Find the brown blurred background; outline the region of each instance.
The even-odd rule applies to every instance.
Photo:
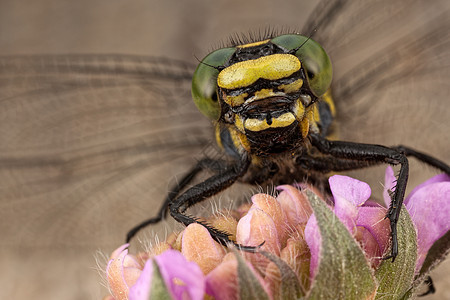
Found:
[[[122,1],[118,0],[99,1],[95,0],[66,1],[54,0],[25,1],[1,0],[0,5],[0,54],[54,54],[77,53],[112,53],[162,56],[181,59],[195,63],[194,55],[201,58],[223,40],[227,40],[230,33],[239,33],[270,26],[285,27],[299,31],[314,6],[315,1],[274,1],[258,0],[244,1],[240,0],[222,1],[195,0],[191,1],[157,0]],[[107,254],[120,244],[122,236],[113,241],[72,246],[68,244],[61,246],[42,245],[35,247],[26,243],[20,245],[0,242],[0,299],[99,299],[108,292],[101,284],[102,280],[97,271],[96,260],[98,250]],[[423,299],[450,299],[449,277],[450,263],[448,262],[433,272],[438,294]],[[1,208],[9,209],[8,203],[1,199]],[[1,226],[8,226],[0,221]]]

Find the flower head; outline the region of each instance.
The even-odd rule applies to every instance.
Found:
[[[230,234],[230,238],[240,244],[250,246],[262,245],[257,253],[238,252],[231,247],[226,248],[214,241],[206,227],[199,224],[190,224],[182,233],[174,233],[164,242],[155,247],[149,252],[133,256],[128,254],[125,245],[115,251],[108,266],[108,279],[114,299],[149,299],[149,295],[156,297],[166,296],[175,299],[202,299],[206,297],[218,299],[233,299],[340,298],[373,298],[377,295],[389,293],[399,298],[408,298],[423,279],[425,265],[435,265],[442,257],[428,255],[429,248],[449,231],[450,179],[448,175],[439,175],[416,187],[404,201],[409,214],[403,209],[398,223],[400,252],[395,262],[381,260],[390,249],[390,223],[386,218],[387,208],[370,200],[371,190],[367,184],[349,177],[337,175],[329,178],[331,195],[327,198],[313,188],[302,184],[301,188],[285,185],[277,187],[278,195],[257,194],[252,197],[252,203],[243,205],[234,210],[209,217],[201,222]],[[387,168],[385,200],[389,206],[389,193],[395,188],[392,168]]]
[[[205,285],[203,273],[197,264],[192,262],[188,262],[184,256],[178,251],[170,249],[146,261],[143,267],[136,257],[128,254],[127,243],[116,250],[113,254],[107,269],[107,275],[110,289],[114,299],[146,300],[152,297],[156,299],[161,298],[165,296],[174,299],[203,299]]]

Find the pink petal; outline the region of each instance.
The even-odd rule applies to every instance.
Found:
[[[366,257],[371,263],[372,267],[374,268],[379,265],[381,257],[381,252],[377,242],[373,235],[365,228],[358,225],[355,236],[356,240],[360,243],[361,247],[363,250]]]
[[[281,250],[280,257],[282,259],[286,262],[297,275],[301,286],[304,291],[308,291],[310,280],[310,262],[311,256],[310,251],[307,244],[305,240],[301,238],[289,238],[286,247]]]
[[[249,211],[247,215],[241,218],[238,223],[237,228],[236,240],[238,244],[249,246],[258,246],[265,242],[261,249],[274,254],[278,256],[281,249],[281,243],[280,243],[276,226],[271,216],[260,209],[253,207]],[[269,262],[262,254],[244,253],[244,257],[254,265],[264,269]]]
[[[115,299],[119,300],[123,299],[127,299],[128,295],[129,288],[135,284],[142,272],[142,268],[140,264],[135,260],[133,256],[128,255],[128,250],[125,245],[120,247],[120,248],[113,252],[113,257],[109,262],[106,270],[107,274],[107,278],[109,287]],[[122,250],[119,254],[118,250]]]
[[[236,257],[231,253],[229,253],[221,264],[206,276],[206,292],[210,295],[219,300],[220,299],[228,300],[239,299],[240,293],[239,279],[237,271],[238,269],[238,265]],[[256,271],[251,264],[245,262],[250,270],[252,270],[255,276],[268,295],[270,295],[268,285],[261,277]]]
[[[286,218],[279,202],[273,197],[267,194],[256,194],[252,196],[253,207],[258,208],[265,212],[271,217],[275,224],[277,231],[279,239],[282,245],[284,245],[287,239],[286,222]]]
[[[276,189],[282,191],[276,198],[285,214],[288,226],[292,228],[296,226],[301,223],[306,223],[312,213],[312,209],[305,195],[301,191],[294,187],[289,185],[278,186]]]
[[[237,233],[236,238],[238,243],[247,246],[257,246],[264,242],[264,244],[261,248],[274,254],[279,255],[280,249],[280,243],[276,226],[270,215],[260,209],[252,207],[249,211],[248,214],[239,220],[237,228]]]
[[[194,223],[187,226],[183,233],[181,252],[188,261],[193,261],[198,265],[205,275],[215,268],[222,260],[225,254],[225,251],[221,245],[214,241],[206,228],[200,224]]]
[[[331,191],[334,197],[339,197],[344,199],[350,202],[355,206],[363,206],[364,202],[368,200],[371,194],[370,186],[366,183],[358,180],[347,176],[338,175],[334,175],[329,178],[329,182]]]
[[[423,263],[427,253],[433,243],[445,234],[450,228],[450,181],[441,182],[441,181],[431,180],[435,183],[422,184],[420,189],[415,189],[414,193],[410,197],[406,207],[417,229],[418,247],[418,262],[415,270],[419,270]]]
[[[166,284],[168,289],[177,300],[180,299],[202,300],[205,292],[205,279],[202,271],[196,263],[187,261],[181,253],[175,250],[167,250],[166,252],[154,257],[155,260],[160,269],[161,274]]]
[[[424,187],[431,184],[441,182],[450,182],[450,176],[446,174],[440,174],[431,178],[419,185],[414,188],[409,195],[405,198],[404,203],[405,205],[409,202],[411,197],[418,191]]]
[[[310,274],[312,280],[315,276],[318,269],[320,257],[320,250],[322,241],[316,218],[314,214],[313,214],[308,221],[305,228],[305,240],[310,250],[311,257],[310,264]]]
[[[371,194],[371,190],[368,184],[364,182],[346,176],[334,175],[329,180],[330,188],[334,198],[334,211],[336,215],[343,223],[352,235],[356,228],[356,220],[358,216],[358,207],[362,206],[367,201]]]
[[[390,224],[388,219],[385,219],[387,209],[378,205],[378,207],[368,207],[364,206],[360,208],[358,217],[357,221],[357,225],[366,229],[372,236],[372,237],[366,235],[364,236],[368,238],[367,243],[371,243],[373,237],[374,241],[376,241],[379,251],[378,250],[380,256],[385,253],[388,249],[390,245]],[[377,253],[377,251],[369,251],[372,253]],[[362,243],[365,244],[366,243],[363,239]]]
[[[181,253],[175,250],[168,250],[160,255],[154,257],[154,260],[158,266],[164,281],[168,290],[174,299],[184,299],[199,300],[203,299],[205,287],[205,283],[203,273],[195,263],[186,261],[186,260]],[[145,300],[149,299],[151,291],[151,286],[154,269],[153,268],[153,260],[148,260],[145,265],[144,269],[136,284],[130,289],[129,300]]]
[[[206,276],[206,293],[218,299],[239,299],[239,287],[237,273],[237,260],[228,260],[223,262]]]
[[[110,257],[110,259],[114,259],[120,256],[123,252],[123,251],[129,247],[129,244],[127,243],[120,246],[120,247],[113,251]]]
[[[231,240],[235,240],[236,239],[236,235],[237,219],[241,218],[239,217],[235,217],[231,216],[233,215],[237,216],[238,214],[232,211],[230,215],[226,214],[218,214],[207,218],[207,223],[211,225],[214,228],[224,232],[228,233]]]
[[[131,288],[129,294],[129,300],[142,300],[149,299],[150,295],[150,291],[152,282],[153,272],[153,260],[149,259],[146,263],[140,277],[139,278],[136,282]]]
[[[390,207],[391,199],[388,190],[392,192],[395,191],[396,182],[397,180],[394,174],[393,168],[389,165],[386,169],[385,174],[385,180],[384,185],[383,196],[384,202],[386,207]]]
[[[350,233],[353,235],[356,227],[356,220],[358,216],[358,208],[355,206],[350,202],[338,196],[333,199],[335,199],[335,203],[334,212],[335,214],[345,226]]]

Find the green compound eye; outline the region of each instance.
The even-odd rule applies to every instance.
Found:
[[[331,83],[332,77],[332,68],[330,59],[323,48],[315,41],[304,36],[293,34],[289,34],[285,35],[282,35],[272,39],[271,42],[287,50],[292,50],[300,47],[295,54],[299,59],[303,66],[307,74],[309,85],[313,94],[318,97],[322,96],[328,89]]]
[[[194,102],[199,110],[207,117],[214,120],[218,120],[220,113],[220,108],[217,96],[217,77],[220,71],[214,67],[221,67],[228,61],[236,49],[234,48],[221,48],[207,55],[201,62],[194,73],[192,83],[192,91],[191,91]]]

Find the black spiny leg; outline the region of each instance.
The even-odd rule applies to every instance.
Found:
[[[439,160],[433,157],[421,152],[415,150],[405,146],[400,145],[400,146],[393,147],[393,148],[407,156],[411,156],[429,165],[439,169],[446,173],[450,175],[450,166]]]
[[[373,165],[379,163],[386,163],[396,165],[400,164],[401,166],[395,191],[392,196],[391,205],[386,216],[390,221],[392,245],[391,255],[384,259],[390,258],[394,261],[398,253],[397,228],[397,223],[402,205],[407,184],[409,167],[408,161],[405,155],[398,150],[379,145],[354,143],[341,141],[330,141],[317,134],[311,134],[311,144],[321,152],[337,158],[342,158],[357,161],[364,161],[363,166]]]
[[[194,217],[186,215],[185,211],[190,207],[224,190],[233,184],[237,179],[245,174],[250,164],[250,160],[245,154],[242,160],[231,166],[219,174],[215,175],[200,183],[190,188],[169,204],[170,213],[174,219],[186,226],[193,223],[197,223],[203,225],[210,233],[214,240],[223,245],[231,243],[238,247],[241,250],[252,252],[257,250],[259,246],[255,247],[239,245],[230,240],[228,234],[212,227],[200,221]]]
[[[333,157],[318,157],[306,155],[301,155],[303,156],[297,157],[295,163],[303,169],[308,170],[324,173],[336,172],[352,170],[363,168],[375,165],[380,164],[380,162],[355,160],[345,159]]]
[[[381,164],[385,161],[366,160],[365,161],[345,158],[313,156],[303,155],[296,158],[296,164],[302,168],[308,170],[313,170],[318,172],[327,173],[334,171],[342,171],[353,170]],[[421,161],[450,175],[450,166],[435,158],[421,152],[402,146],[391,147],[391,149],[397,150],[407,156],[412,156]]]
[[[148,226],[148,225],[155,224],[163,220],[167,216],[168,208],[169,204],[177,197],[181,190],[187,186],[195,177],[198,173],[205,169],[209,169],[216,172],[225,166],[225,162],[206,158],[197,162],[197,164],[184,176],[168,194],[165,200],[159,210],[157,215],[150,219],[144,221],[133,228],[127,233],[126,242],[129,243],[132,238],[142,229]]]

